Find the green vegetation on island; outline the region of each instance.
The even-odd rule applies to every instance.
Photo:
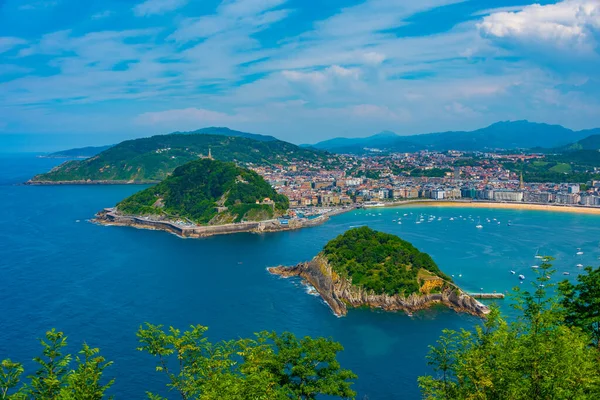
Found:
[[[140,183],[161,181],[171,174],[175,168],[209,153],[217,160],[235,162],[241,165],[288,165],[292,162],[307,161],[327,166],[330,161],[335,161],[338,157],[322,151],[302,148],[286,142],[277,140],[256,140],[243,137],[203,134],[182,134],[178,133],[124,141],[86,160],[75,160],[66,162],[46,173],[35,176],[30,181],[35,182],[104,181],[133,182]]]
[[[334,272],[341,276],[352,280],[352,284],[374,292],[378,294],[399,295],[407,296],[418,292],[422,286],[424,278],[438,277],[451,282],[449,277],[442,273],[439,268],[428,254],[421,252],[410,243],[394,235],[376,231],[365,226],[351,229],[327,243],[322,252],[323,256],[327,259]]]
[[[265,220],[281,214],[289,208],[289,201],[286,196],[278,194],[257,172],[233,164],[209,159],[199,159],[174,169],[173,174],[160,183],[135,194],[120,202],[117,206],[119,212],[129,215],[163,215],[179,218],[186,218],[200,224],[219,224],[237,222],[244,220]]]
[[[424,399],[510,399],[514,400],[547,399],[600,399],[600,350],[598,341],[600,329],[600,268],[593,270],[587,267],[586,272],[578,277],[579,283],[575,285],[566,281],[560,283],[558,293],[551,279],[554,272],[549,262],[552,258],[545,258],[544,263],[535,271],[538,275],[531,291],[515,288],[514,307],[517,315],[513,323],[502,318],[497,308],[493,309],[483,324],[474,330],[445,330],[435,346],[431,346],[428,360],[435,374],[418,378]]]
[[[323,395],[339,398],[353,398],[356,393],[350,388],[356,376],[352,371],[342,368],[336,357],[344,348],[330,339],[305,337],[300,339],[289,333],[278,334],[271,332],[256,333],[255,337],[212,343],[205,338],[206,327],[197,325],[184,332],[171,327],[167,331],[160,326],[148,324],[138,330],[139,350],[156,358],[155,371],[166,375],[167,383],[163,394],[146,393],[150,400],[172,398],[173,391],[182,399],[222,400],[269,400],[302,399],[311,400]],[[23,381],[24,366],[7,358],[0,363],[0,399],[25,400],[100,400],[108,397],[111,387],[127,377],[123,376],[112,379],[104,377],[105,370],[113,364],[99,354],[99,349],[84,344],[74,363],[71,354],[65,354],[67,339],[63,333],[53,330],[46,333],[45,339],[41,341],[44,353],[33,360],[39,365],[38,370]],[[140,388],[139,398],[143,397],[143,388]]]

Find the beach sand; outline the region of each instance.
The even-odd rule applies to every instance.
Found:
[[[477,208],[511,209],[532,210],[556,212],[562,212],[586,214],[593,214],[600,215],[600,207],[569,206],[540,204],[522,203],[505,203],[480,201],[476,202],[460,201],[430,201],[424,200],[426,201],[411,201],[401,202],[388,205],[391,207],[417,206],[440,207],[454,207]]]

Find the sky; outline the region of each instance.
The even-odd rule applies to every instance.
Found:
[[[108,144],[127,138],[216,126],[272,135],[294,143],[312,143],[329,138],[369,136],[385,129],[404,134],[477,129],[497,121],[524,119],[582,129],[600,126],[600,0],[527,1],[523,0],[79,0],[0,0],[0,142],[16,144],[24,137],[46,144]]]

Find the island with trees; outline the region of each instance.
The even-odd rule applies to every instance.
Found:
[[[314,287],[337,316],[346,315],[348,308],[363,307],[379,308],[390,311],[401,310],[410,313],[430,307],[435,304],[443,304],[459,312],[464,312],[483,317],[490,311],[487,307],[464,292],[452,282],[451,278],[443,273],[429,255],[420,251],[411,244],[394,235],[376,231],[366,227],[351,229],[327,243],[321,252],[309,262],[304,262],[292,267],[281,266],[269,268],[271,273],[285,277],[298,276]]]
[[[172,175],[156,185],[141,191],[123,200],[114,207],[103,210],[96,215],[95,222],[107,225],[122,225],[148,229],[165,230],[186,237],[203,237],[212,235],[242,232],[261,232],[294,229],[324,222],[326,218],[311,220],[279,218],[286,217],[289,204],[288,198],[284,195],[278,194],[258,173],[232,163],[203,158],[188,163],[175,169]]]

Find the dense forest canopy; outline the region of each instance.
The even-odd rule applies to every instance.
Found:
[[[451,281],[449,277],[442,273],[436,264],[428,254],[421,252],[410,243],[394,235],[376,231],[366,227],[351,229],[327,243],[322,253],[328,260],[334,271],[343,276],[352,279],[352,283],[378,293],[385,293],[390,295],[401,294],[406,296],[418,292],[421,286],[418,277],[420,269],[425,270],[446,280]]]
[[[259,175],[253,171],[228,163],[207,159],[200,159],[176,168],[172,175],[160,183],[133,195],[118,204],[117,209],[125,214],[136,215],[152,215],[165,214],[189,219],[202,224],[209,223],[218,214],[217,207],[227,207],[226,214],[231,218],[223,218],[224,222],[238,222],[245,218],[247,219],[254,215],[262,219],[270,218],[287,210],[289,203],[287,197],[279,194]],[[274,204],[264,204],[266,198],[270,199]]]
[[[245,165],[271,165],[275,164],[286,165],[294,161],[308,161],[320,163],[326,166],[328,161],[337,157],[319,150],[307,149],[279,140],[262,141],[245,138],[203,134],[170,134],[125,141],[89,159],[78,161],[69,161],[44,174],[36,175],[31,181],[119,181],[156,182],[166,178],[176,167],[197,159],[202,155],[206,156],[210,150],[214,158],[223,161],[230,161]]]

